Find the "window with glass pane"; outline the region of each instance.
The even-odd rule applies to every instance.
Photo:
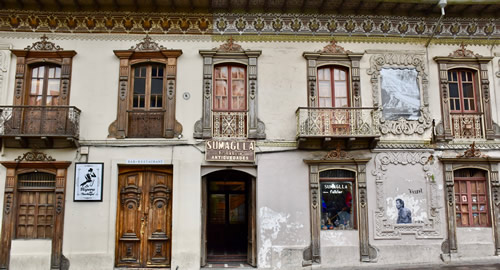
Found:
[[[134,75],[133,80],[133,84],[132,107],[135,109],[150,109],[161,108],[163,107],[164,87],[165,78],[164,77],[164,65],[139,65],[134,67],[133,73]]]
[[[348,75],[347,69],[336,67],[328,67],[324,68],[318,68],[318,93],[319,107],[347,107],[350,105],[349,100]]]
[[[61,76],[61,69],[59,66],[49,65],[43,65],[31,68],[31,82],[28,100],[28,105],[41,106],[52,106],[59,105],[59,101]]]
[[[477,110],[476,102],[475,85],[475,72],[470,70],[449,70],[448,73],[449,99],[450,103],[450,111],[455,112],[476,112]]]
[[[321,211],[321,230],[355,229],[355,221],[354,184],[354,172],[343,170],[330,170],[328,171],[320,172]]]
[[[213,103],[214,110],[219,111],[245,111],[247,106],[246,93],[246,68],[239,66],[235,66],[226,65],[222,66],[216,66],[214,72],[214,86],[215,84]]]
[[[455,211],[457,226],[462,227],[485,227],[490,226],[490,222],[487,191],[487,183],[484,171],[476,169],[462,169],[454,172]]]

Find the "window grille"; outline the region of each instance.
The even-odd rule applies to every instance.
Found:
[[[55,180],[55,175],[49,173],[39,172],[29,172],[31,173],[27,173],[18,175],[18,188],[55,188],[56,178]]]
[[[320,178],[353,178],[355,177],[355,173],[353,171],[343,170],[326,170],[328,171],[323,171],[319,173]]]

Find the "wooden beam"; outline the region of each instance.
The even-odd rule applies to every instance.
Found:
[[[288,6],[288,0],[284,0],[283,5],[282,3],[281,10],[282,12],[286,12],[286,10]]]
[[[177,8],[176,3],[175,5],[175,0],[171,0],[171,3],[170,8],[175,11]]]
[[[135,12],[136,10],[136,13],[139,9],[139,5],[138,0],[134,0],[133,3]]]
[[[20,9],[24,9],[25,6],[22,0],[17,0],[16,2]]]
[[[98,1],[97,0],[93,0],[94,9],[96,10],[100,10],[100,5]]]
[[[0,9],[6,8],[5,7],[5,5],[4,0],[0,0]]]
[[[364,4],[364,2],[365,1],[361,0],[358,5],[355,9],[355,13],[358,14],[359,14],[361,9]]]
[[[400,3],[396,3],[396,5],[391,8],[391,10],[390,14],[392,15],[396,15],[398,12],[398,8],[400,7]]]
[[[119,10],[119,6],[117,0],[113,0],[112,2],[113,6],[113,7],[117,12]]]
[[[250,0],[246,0],[245,9],[245,10],[247,13],[250,9]]]
[[[375,8],[373,10],[374,13],[377,13],[384,2],[379,2]]]
[[[73,0],[73,2],[79,12],[80,11],[82,10],[82,7],[78,0]],[[59,8],[61,11],[62,7],[62,6],[59,0],[56,0],[56,4],[61,7]]]
[[[339,13],[341,13],[346,9],[343,8],[345,1],[346,0],[342,0],[339,5],[338,7]]]
[[[44,8],[43,2],[42,4],[40,0],[35,0],[37,6],[39,10],[43,10]]]
[[[305,11],[305,7],[307,0],[303,0],[302,3],[301,8],[301,12],[304,12]]]
[[[64,8],[63,7],[61,3],[60,0],[55,0],[55,4],[56,4],[58,10],[60,11]]]
[[[18,141],[19,145],[23,148],[26,148],[28,146],[28,142],[27,142],[26,138],[22,137],[15,137],[15,140]]]
[[[322,0],[319,7],[319,13],[325,13],[325,8],[327,0]]]
[[[49,137],[44,136],[40,138],[44,141],[45,147],[46,148],[53,148],[53,139]]]
[[[158,9],[158,4],[157,0],[150,0],[152,1],[152,5],[153,11],[157,11]]]

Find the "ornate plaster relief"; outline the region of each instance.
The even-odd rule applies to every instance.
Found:
[[[429,110],[428,97],[428,81],[425,66],[424,56],[419,53],[402,52],[400,53],[382,53],[373,54],[370,59],[370,68],[367,72],[371,77],[371,81],[373,93],[373,99],[374,107],[380,108],[376,113],[376,119],[380,124],[380,131],[383,135],[387,134],[402,135],[424,134],[425,130],[431,127],[432,121]],[[416,72],[416,86],[419,89],[413,89],[414,92],[419,92],[420,100],[411,100],[419,105],[419,112],[415,112],[413,116],[405,118],[401,116],[397,117],[387,118],[387,114],[383,112],[385,106],[387,102],[382,100],[382,83],[384,71],[402,72],[407,71]],[[376,53],[372,52],[367,51],[367,53]]]
[[[387,152],[377,154],[375,161],[375,169],[371,172],[376,178],[376,209],[374,213],[374,239],[392,239],[397,240],[402,239],[402,235],[407,234],[414,234],[416,239],[425,239],[442,238],[439,201],[439,193],[438,186],[434,179],[432,164],[434,163],[434,156],[428,152]],[[424,197],[426,203],[425,207],[422,211],[426,211],[426,216],[418,222],[414,222],[406,224],[399,224],[392,218],[388,217],[388,206],[386,198],[387,196],[385,187],[387,180],[386,173],[389,167],[395,166],[399,167],[403,166],[407,168],[397,168],[407,171],[413,166],[417,171],[419,166],[424,174],[422,175],[418,174],[425,179],[414,180],[420,183],[424,182],[424,188],[419,191]],[[393,180],[387,185],[394,185],[397,180]]]

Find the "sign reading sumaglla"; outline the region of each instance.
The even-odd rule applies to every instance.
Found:
[[[255,162],[255,142],[253,141],[220,140],[206,140],[205,155],[206,161],[218,161],[241,162]]]

